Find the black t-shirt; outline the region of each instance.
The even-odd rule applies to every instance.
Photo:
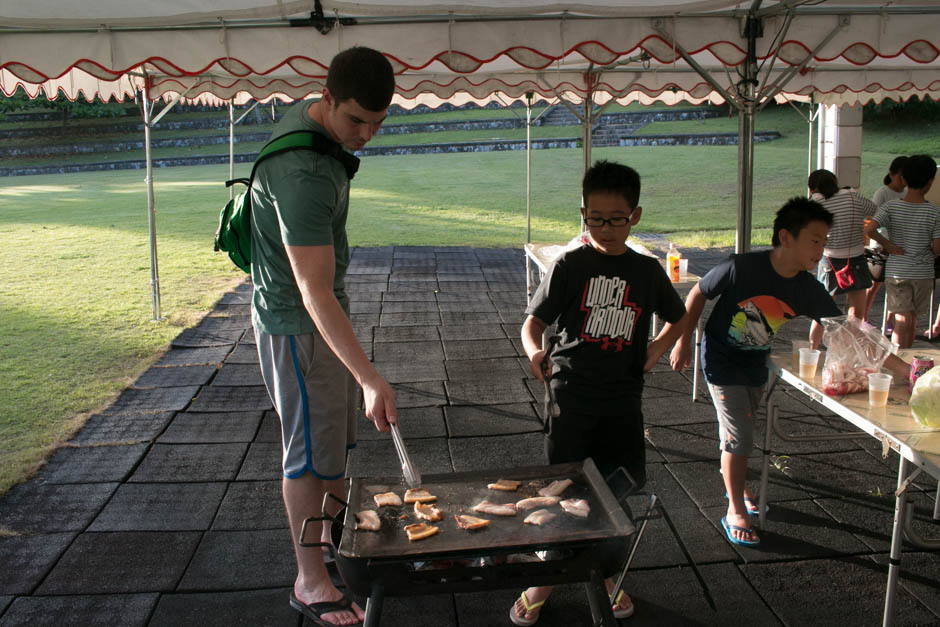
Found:
[[[551,325],[557,319],[560,337],[552,352],[553,369],[552,384],[559,406],[570,411],[583,411],[601,415],[616,415],[624,413],[623,399],[641,397],[643,385],[643,370],[651,320],[654,313],[667,322],[677,322],[685,313],[684,305],[657,259],[629,250],[621,255],[604,255],[587,244],[560,255],[551,267],[535,294],[526,312]]]
[[[821,283],[808,272],[802,271],[792,278],[783,278],[772,267],[769,250],[732,256],[708,272],[699,283],[699,288],[708,299],[719,298],[706,324],[702,353],[703,368],[708,382],[717,385],[738,385],[763,386],[767,379],[766,359],[770,352],[772,338],[786,322],[800,315],[816,319],[842,315]]]

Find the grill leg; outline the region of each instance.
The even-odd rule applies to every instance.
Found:
[[[585,587],[591,611],[593,625],[597,626],[614,627],[618,624],[613,614],[612,606],[603,579],[598,571],[591,570],[591,582],[585,582]]]
[[[372,583],[372,590],[366,604],[364,621],[363,622],[364,627],[379,627],[382,608],[384,597],[384,586],[378,580]]]

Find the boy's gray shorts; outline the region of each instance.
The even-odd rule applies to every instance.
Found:
[[[283,473],[286,478],[297,478],[309,471],[318,478],[328,480],[341,478],[345,475],[347,450],[356,445],[356,407],[359,395],[355,380],[318,333],[290,336],[270,335],[255,328],[255,335],[263,379],[280,419],[282,434],[282,459]]]
[[[739,385],[723,386],[708,384],[709,389],[717,415],[719,426],[720,450],[737,455],[749,455],[753,447],[755,417],[760,404],[763,391],[760,387]]]

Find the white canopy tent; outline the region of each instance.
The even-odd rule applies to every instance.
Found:
[[[457,2],[360,0],[355,2],[322,0],[98,0],[71,8],[60,0],[0,0],[0,90],[9,95],[20,85],[32,96],[124,99],[140,95],[145,103],[160,99],[239,103],[254,99],[296,99],[321,92],[328,63],[338,51],[359,44],[382,50],[398,73],[396,102],[403,105],[522,99],[529,93],[581,105],[586,163],[590,160],[590,131],[596,105],[613,100],[624,103],[728,101],[740,112],[738,250],[749,248],[754,114],[771,100],[797,99],[836,104],[851,104],[924,95],[940,98],[940,8],[934,0],[813,0],[755,0],[743,3],[720,0],[598,0],[560,3],[535,0],[468,0]],[[147,153],[154,317],[160,317],[151,169]],[[155,122],[149,106],[143,108],[148,131]]]

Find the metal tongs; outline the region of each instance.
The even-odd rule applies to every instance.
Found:
[[[400,461],[404,478],[410,488],[418,488],[421,484],[421,476],[415,465],[412,463],[399,430],[397,423],[390,423],[391,432],[396,451]]]

